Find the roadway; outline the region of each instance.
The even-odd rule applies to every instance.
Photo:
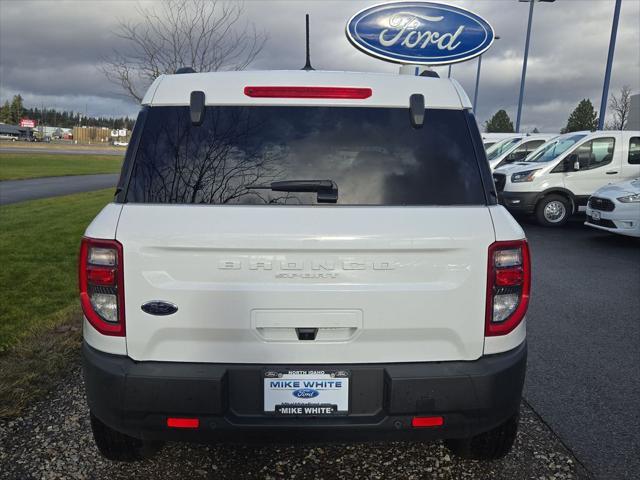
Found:
[[[55,154],[78,155],[101,155],[124,156],[124,150],[120,151],[111,149],[103,148],[77,147],[62,148],[32,147],[0,147],[0,153],[20,153],[43,154]]]
[[[117,184],[119,174],[98,174],[94,175],[84,175],[40,178],[21,180],[0,181],[0,205],[4,205],[24,201],[90,191],[113,187]]]
[[[533,269],[532,299],[527,319],[529,354],[525,391],[525,399],[596,478],[609,479],[636,478],[640,469],[640,403],[637,390],[640,373],[640,239],[618,236],[583,226],[582,219],[576,219],[563,228],[548,229],[520,219],[531,246]]]

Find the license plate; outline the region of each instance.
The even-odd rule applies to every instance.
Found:
[[[594,220],[599,221],[601,218],[601,213],[598,211],[592,210],[591,215]]]
[[[349,405],[349,372],[344,370],[266,370],[263,375],[264,389],[264,409],[265,413],[283,416],[325,416],[344,415],[348,413]]]

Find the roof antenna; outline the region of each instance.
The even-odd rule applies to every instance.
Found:
[[[306,14],[306,65],[301,69],[307,71],[316,70],[311,66],[310,61],[309,36],[309,14]]]

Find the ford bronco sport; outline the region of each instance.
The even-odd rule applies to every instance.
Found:
[[[193,73],[162,76],[148,89],[129,144],[115,198],[90,224],[81,243],[79,272],[80,298],[84,313],[84,374],[95,442],[104,456],[117,460],[139,459],[167,440],[241,442],[273,436],[284,440],[393,439],[424,440],[443,439],[459,455],[489,459],[507,454],[515,438],[526,362],[525,318],[530,290],[530,256],[522,229],[499,204],[469,99],[455,80],[383,74],[306,71]]]

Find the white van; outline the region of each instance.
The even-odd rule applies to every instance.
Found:
[[[558,136],[557,134],[522,134],[507,138],[493,145],[487,149],[486,153],[489,164],[492,171],[504,165],[523,160],[530,154],[546,142]]]
[[[564,224],[573,213],[585,210],[589,196],[602,186],[609,183],[632,179],[640,175],[640,163],[631,146],[638,144],[640,131],[598,131],[596,132],[573,132],[562,135],[532,153],[524,162],[519,162],[499,168],[492,174],[502,203],[511,211],[517,213],[535,214],[539,223],[545,226],[559,226]]]
[[[498,201],[469,99],[455,80],[426,77],[319,71],[244,71],[161,75],[147,91],[129,143],[115,199],[97,215],[82,238],[79,269],[80,299],[84,313],[83,344],[85,383],[95,442],[107,459],[136,460],[164,440],[200,441],[205,440],[239,441],[276,435],[291,443],[304,439],[443,439],[459,455],[488,459],[506,455],[515,439],[526,363],[526,314],[530,292],[529,251],[523,230]]]

